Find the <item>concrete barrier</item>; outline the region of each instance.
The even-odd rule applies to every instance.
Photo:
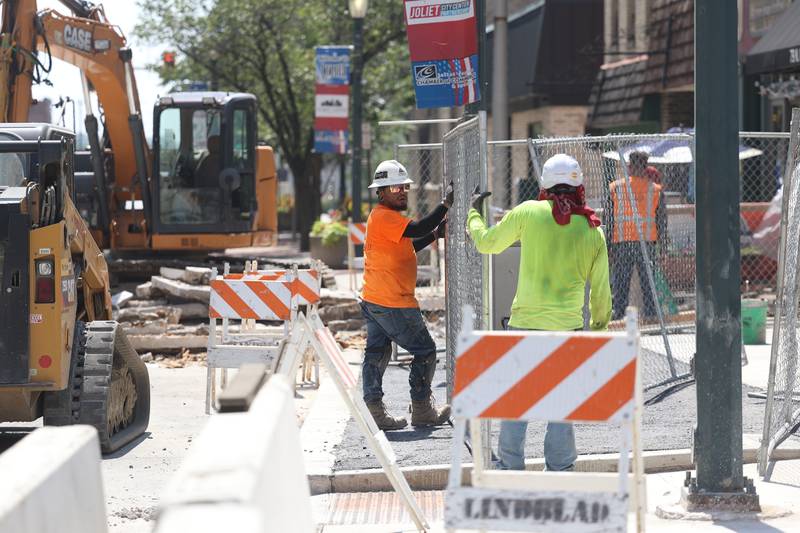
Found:
[[[158,512],[155,533],[167,533],[236,531],[241,533],[292,532],[314,532],[308,483],[305,472],[294,403],[293,389],[284,376],[273,375],[257,395],[249,411],[242,413],[219,414],[212,416],[167,488]]]
[[[0,533],[107,533],[107,519],[100,464],[100,449],[96,430],[89,426],[45,427],[35,430],[0,456]]]

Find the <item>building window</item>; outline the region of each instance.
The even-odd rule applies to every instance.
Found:
[[[536,122],[532,122],[528,124],[527,129],[527,138],[537,138],[543,136],[544,132],[543,126],[541,120]]]

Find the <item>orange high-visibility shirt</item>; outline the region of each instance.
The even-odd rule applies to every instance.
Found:
[[[418,303],[415,297],[417,270],[417,260],[412,239],[402,236],[411,220],[398,212],[382,205],[377,205],[368,217],[364,254],[364,283],[361,295],[362,299],[368,302],[386,307],[397,308],[417,308]]]

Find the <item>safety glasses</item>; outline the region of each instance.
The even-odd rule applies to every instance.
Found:
[[[394,185],[386,187],[388,188],[389,192],[394,193],[406,192],[410,190],[410,184],[406,184],[402,185]]]

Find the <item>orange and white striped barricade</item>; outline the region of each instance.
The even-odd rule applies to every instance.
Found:
[[[293,279],[277,280],[249,279],[245,277],[238,279],[226,279],[225,275],[218,277],[214,271],[210,285],[209,322],[209,336],[207,356],[206,414],[215,401],[216,385],[216,368],[237,368],[246,363],[265,363],[269,371],[273,372],[289,332],[289,328],[297,313],[297,298],[293,290]],[[255,321],[282,321],[284,325],[277,330],[267,328],[256,329]],[[236,320],[240,322],[238,334],[231,332],[230,320]],[[218,334],[217,320],[221,320],[221,335]]]
[[[350,291],[358,291],[357,277],[354,263],[356,258],[355,253],[355,245],[364,245],[366,240],[366,223],[353,223],[352,219],[348,219],[348,270],[350,286]]]
[[[259,270],[257,261],[246,261],[244,273],[231,273],[226,269],[223,279],[275,281],[285,281],[290,283],[292,294],[296,299],[297,307],[305,306],[306,313],[316,312],[321,299],[322,263],[318,261],[313,261],[310,269],[298,269],[296,265],[290,270]],[[301,363],[302,370],[300,386],[319,387],[319,361],[313,357],[307,357]],[[259,331],[254,331],[252,326],[247,328],[239,335],[244,335],[247,342],[252,342],[253,336],[262,339],[270,335],[285,339],[290,337],[290,324],[285,322],[283,328],[276,328],[262,327]],[[251,321],[245,321],[245,325],[249,326]],[[237,336],[228,334],[228,338]]]
[[[462,529],[563,532],[627,532],[629,511],[635,515],[636,531],[643,531],[646,506],[641,446],[642,395],[639,374],[639,338],[635,310],[628,309],[627,332],[593,332],[471,331],[472,310],[468,308],[464,311],[465,322],[458,340],[453,395],[454,431],[451,468],[445,505],[445,521],[447,530]],[[462,486],[462,450],[468,422],[488,418],[612,424],[620,427],[621,442],[618,473],[538,472],[489,470],[481,453],[475,453],[470,487]],[[469,423],[473,449],[480,450],[484,445],[478,423]],[[629,474],[631,447],[633,452],[632,470]]]
[[[421,531],[429,530],[429,526],[405,478],[398,467],[396,457],[383,431],[379,429],[364,403],[357,379],[351,370],[331,331],[323,324],[316,311],[307,316],[299,312],[292,332],[292,336],[280,360],[276,373],[282,375],[291,376],[296,373],[302,354],[298,348],[302,349],[304,342],[309,342],[318,359],[322,361],[341,396],[377,458],[391,484],[400,497],[417,528]]]
[[[224,273],[224,279],[253,279],[269,281],[288,281],[290,276],[293,283],[293,290],[298,298],[297,305],[312,306],[316,308],[321,300],[321,262],[314,260],[310,269],[298,269],[295,265],[292,269],[266,270],[259,270],[257,261],[246,261],[244,273]]]

